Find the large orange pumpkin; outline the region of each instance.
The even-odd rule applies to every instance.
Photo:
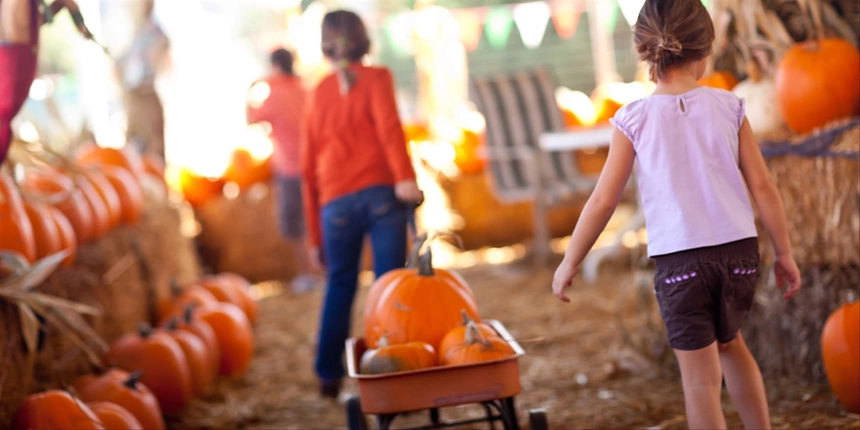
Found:
[[[62,263],[62,267],[71,267],[75,260],[77,248],[77,240],[72,226],[64,214],[57,209],[49,206],[47,209],[56,226],[61,246],[61,250],[68,250],[68,255]]]
[[[485,336],[472,320],[466,326],[465,336],[462,342],[448,349],[442,357],[442,365],[457,365],[470,364],[501,359],[506,358],[515,354],[513,348],[502,338],[495,336]]]
[[[132,174],[126,170],[115,166],[107,165],[103,165],[100,169],[106,176],[112,186],[119,196],[121,209],[121,222],[135,226],[139,220],[142,213],[143,199],[143,192],[140,185],[140,182],[136,181]]]
[[[99,170],[91,169],[84,169],[82,172],[95,189],[104,203],[107,210],[110,228],[116,228],[122,222],[122,203],[119,194],[105,174]]]
[[[831,314],[825,324],[822,334],[822,356],[826,374],[832,390],[845,409],[853,413],[860,413],[860,301],[844,305]]]
[[[419,258],[418,268],[409,268],[397,269],[378,279],[371,288],[364,313],[365,338],[369,346],[376,346],[381,336],[385,335],[391,344],[397,344],[418,341],[426,342],[436,349],[447,332],[461,324],[461,312],[465,311],[471,319],[479,320],[479,313],[473,296],[467,284],[456,273],[442,269],[433,269],[431,252],[429,250]]]
[[[206,322],[212,329],[218,340],[220,352],[220,359],[219,374],[235,377],[243,375],[250,364],[253,355],[254,341],[252,327],[247,317],[239,307],[228,303],[217,302],[204,305],[194,311],[194,317]]]
[[[95,144],[90,144],[81,148],[78,152],[76,158],[79,164],[86,166],[98,166],[111,165],[123,168],[133,175],[137,181],[141,180],[145,172],[145,167],[142,159],[139,153],[134,148],[127,146],[121,149],[100,147]]]
[[[230,162],[223,176],[224,182],[233,182],[237,184],[240,189],[245,189],[257,183],[266,182],[272,177],[272,170],[270,164],[270,157],[263,160],[256,159],[247,149],[239,148],[232,153]]]
[[[79,244],[87,243],[94,238],[93,214],[85,195],[75,185],[74,181],[56,170],[41,170],[28,175],[24,180],[23,187],[27,192],[42,197],[50,197],[58,201],[50,203],[62,212],[71,224],[75,232],[76,238]]]
[[[360,361],[360,374],[381,374],[415,370],[432,367],[437,364],[436,352],[432,346],[424,342],[410,342],[390,346],[384,336],[380,339],[378,348],[366,350]]]
[[[808,133],[834,120],[860,114],[860,52],[850,43],[842,39],[832,38],[796,44],[783,57],[779,64],[776,74],[776,88],[778,101],[787,125],[797,133]]]
[[[115,430],[136,430],[144,428],[140,422],[128,411],[124,408],[111,402],[98,401],[86,403],[97,417],[99,421],[106,429]]]
[[[165,424],[158,401],[149,388],[140,382],[141,371],[130,374],[120,369],[110,369],[101,375],[86,375],[81,377],[75,382],[74,387],[81,399],[87,402],[105,401],[119,405],[134,415],[144,429],[164,430]]]
[[[179,173],[180,185],[183,196],[192,206],[201,206],[213,198],[222,194],[224,182],[221,178],[215,179],[201,176],[193,172],[187,168],[182,168]]]
[[[703,76],[698,82],[699,85],[731,91],[740,82],[733,73],[725,70],[719,70],[721,71],[716,71],[707,76]]]
[[[188,362],[181,347],[171,336],[161,331],[154,331],[147,324],[142,324],[137,333],[129,333],[121,337],[111,345],[107,361],[112,365],[128,371],[142,371],[141,382],[149,388],[158,400],[162,411],[167,416],[175,416],[186,406],[192,397],[192,381]]]
[[[23,202],[11,177],[4,173],[0,173],[0,233],[0,249],[18,252],[26,258],[29,262],[33,262],[37,257],[37,251],[33,236],[33,227],[27,215]]]
[[[64,248],[58,227],[46,204],[40,202],[30,201],[24,201],[24,206],[33,230],[33,237],[36,248],[36,258],[42,258],[60,251]]]
[[[28,396],[20,405],[17,410],[12,426],[13,430],[90,429],[105,429],[98,422],[97,415],[83,402],[74,398],[67,392],[58,390],[50,390]]]

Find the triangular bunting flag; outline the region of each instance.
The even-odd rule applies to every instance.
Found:
[[[617,0],[622,13],[629,25],[633,27],[637,20],[640,12],[646,0]]]
[[[527,48],[532,49],[539,47],[543,39],[551,13],[549,5],[543,1],[537,1],[515,5],[513,11],[513,17],[521,36],[523,43]]]
[[[504,48],[507,44],[514,23],[511,16],[511,13],[507,7],[496,7],[488,11],[485,22],[485,31],[488,41],[493,48],[500,49]]]
[[[575,35],[578,24],[583,8],[582,0],[567,0],[565,1],[557,1],[553,2],[551,8],[552,19],[556,29],[557,34],[563,39],[569,38]]]
[[[466,50],[470,52],[475,50],[479,46],[483,30],[484,22],[484,14],[485,12],[483,8],[465,8],[463,9],[452,9],[451,12],[458,25],[460,34],[460,38]]]

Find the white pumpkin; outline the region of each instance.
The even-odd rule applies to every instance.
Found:
[[[777,101],[775,84],[772,78],[763,78],[757,65],[754,60],[750,60],[749,77],[740,83],[732,90],[735,95],[745,99],[746,107],[746,115],[754,132],[758,136],[765,136],[780,132],[785,128],[784,120]]]

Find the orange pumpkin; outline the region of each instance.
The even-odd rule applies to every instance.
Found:
[[[215,179],[204,177],[196,174],[187,168],[182,168],[179,173],[180,185],[181,190],[184,197],[192,206],[201,206],[213,198],[222,194],[224,182],[221,178]]]
[[[0,233],[0,249],[14,251],[19,253],[31,263],[37,258],[37,251],[32,224],[28,217],[24,204],[11,177],[4,173],[0,173]]]
[[[207,392],[211,386],[217,373],[217,366],[221,363],[213,361],[213,358],[203,340],[190,332],[178,329],[178,317],[173,317],[165,326],[166,331],[181,347],[188,363],[191,374],[191,381],[194,395],[201,395]]]
[[[146,324],[142,324],[137,333],[129,333],[121,337],[111,345],[107,361],[112,365],[128,371],[142,371],[141,382],[149,388],[158,400],[162,411],[167,416],[175,416],[187,405],[192,396],[192,381],[188,362],[180,345],[169,334],[159,331],[154,331]]]
[[[70,176],[74,181],[76,186],[82,194],[89,207],[92,218],[93,232],[93,238],[97,238],[101,237],[107,233],[111,227],[110,215],[106,204],[97,190],[89,180],[82,174],[71,173]]]
[[[81,377],[75,382],[74,387],[81,399],[87,402],[94,402],[101,401],[114,403],[122,407],[133,415],[144,429],[162,430],[166,427],[157,399],[147,386],[140,382],[141,372],[136,372],[131,374],[119,369],[110,369],[101,375],[86,375]]]
[[[384,335],[379,341],[377,348],[365,351],[360,360],[360,374],[378,374],[408,371],[432,367],[437,365],[436,353],[432,346],[424,342],[411,342],[394,345],[389,345]]]
[[[184,314],[177,321],[177,330],[188,332],[197,336],[204,342],[208,354],[211,358],[213,365],[212,371],[214,375],[218,374],[220,366],[220,350],[217,336],[209,324],[201,320],[194,317],[195,306],[190,305],[185,308]]]
[[[777,99],[787,125],[797,133],[805,134],[825,125],[831,121],[860,114],[860,52],[850,43],[842,39],[832,38],[796,44],[782,57],[776,72],[776,83]]]
[[[116,166],[124,169],[131,173],[137,181],[141,180],[145,172],[144,163],[139,153],[132,147],[126,146],[121,149],[100,147],[95,144],[88,144],[80,149],[77,154],[76,159],[79,164],[85,166],[96,166],[100,168],[106,165]]]
[[[418,259],[418,267],[397,269],[378,279],[371,288],[364,315],[365,338],[369,345],[376,345],[381,336],[385,335],[391,344],[397,344],[418,341],[426,342],[436,349],[447,332],[461,324],[461,311],[465,311],[473,320],[479,320],[478,310],[472,293],[467,285],[456,273],[432,267],[432,257],[429,250]]]
[[[97,417],[99,421],[106,429],[129,430],[136,430],[144,428],[140,422],[128,411],[124,408],[111,402],[98,401],[86,403]]]
[[[455,163],[463,174],[472,174],[481,172],[484,170],[486,162],[482,153],[484,145],[483,137],[471,130],[463,129],[461,141],[453,142],[455,153]]]
[[[845,409],[855,414],[860,413],[860,301],[844,305],[831,314],[825,324],[822,334],[822,356],[826,375],[832,390]]]
[[[702,77],[698,82],[699,85],[731,91],[740,82],[733,73],[723,70],[719,71],[716,71],[709,75]]]
[[[168,295],[159,299],[157,306],[158,320],[163,322],[174,316],[179,316],[183,314],[187,306],[191,305],[195,307],[209,303],[218,302],[217,298],[204,288],[196,284],[192,284],[186,287],[181,286],[172,280],[169,286],[169,291]]]
[[[438,351],[439,357],[441,362],[446,352],[465,342],[467,329],[472,322],[478,329],[481,335],[485,337],[493,337],[498,335],[492,327],[486,324],[472,321],[467,314],[462,313],[463,323],[462,325],[451,330],[446,334],[440,344]]]
[[[256,302],[250,295],[250,283],[244,278],[238,275],[231,273],[224,273],[202,278],[196,283],[211,293],[219,302],[231,303],[241,308],[253,325],[256,321],[258,312],[258,306]]]
[[[89,429],[104,429],[91,409],[81,401],[72,397],[68,392],[57,390],[51,390],[29,396],[19,405],[12,426],[15,430]]]
[[[428,140],[430,135],[428,128],[425,124],[415,123],[408,123],[403,125],[404,134],[405,140],[408,143],[412,141],[419,141]]]
[[[621,103],[609,97],[601,97],[595,100],[596,116],[595,124],[604,124],[609,122],[615,115],[624,105]]]
[[[163,182],[165,179],[165,172],[166,168],[164,159],[154,154],[144,154],[143,157],[144,171],[149,174],[153,175],[155,177],[160,178]]]
[[[56,223],[49,210],[47,205],[39,202],[28,201],[23,202],[27,216],[30,221],[33,231],[33,237],[36,248],[36,259],[42,258],[60,251],[63,249],[59,231]]]
[[[485,336],[472,320],[466,326],[465,335],[463,341],[455,345],[446,351],[442,358],[442,364],[447,365],[457,365],[470,364],[501,359],[515,355],[515,351],[506,341],[499,337],[495,336]]]
[[[105,165],[99,168],[106,176],[108,180],[118,195],[121,203],[121,222],[135,226],[139,220],[142,213],[143,197],[143,192],[139,182],[126,170],[115,166]]]
[[[110,228],[115,228],[119,226],[122,221],[122,203],[119,195],[117,191],[113,186],[107,176],[102,171],[91,169],[84,169],[83,173],[95,189],[104,203],[108,214]]]
[[[56,198],[58,202],[52,202],[52,206],[60,210],[70,222],[75,232],[76,239],[79,244],[87,243],[94,238],[93,214],[84,194],[75,185],[74,181],[57,171],[51,170],[43,170],[31,174],[26,177],[22,185],[27,192],[44,197]]]
[[[252,285],[247,279],[235,273],[229,272],[223,272],[216,275],[220,278],[223,279],[232,284],[238,292],[242,303],[241,307],[248,317],[252,324],[256,322],[259,311],[257,302],[251,294]]]
[[[246,189],[252,185],[261,182],[267,182],[272,176],[272,172],[270,164],[270,157],[263,160],[256,159],[247,149],[241,148],[234,150],[231,156],[231,160],[223,176],[224,182],[233,182],[237,184],[240,189]]]
[[[254,348],[254,341],[252,327],[247,317],[238,306],[227,303],[216,302],[207,304],[195,310],[194,316],[205,322],[211,327],[217,338],[220,352],[219,374],[235,377],[243,375],[250,364]]]
[[[73,227],[64,214],[57,209],[49,206],[47,208],[50,215],[56,226],[61,246],[60,250],[67,250],[69,253],[60,266],[68,268],[72,266],[75,260],[77,248],[77,239]]]

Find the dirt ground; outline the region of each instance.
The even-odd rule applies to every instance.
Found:
[[[605,267],[598,283],[587,285],[579,280],[571,294],[572,304],[564,305],[548,292],[553,268],[536,269],[527,262],[501,266],[482,266],[460,271],[475,292],[483,319],[499,319],[526,350],[519,363],[523,392],[516,397],[520,425],[527,428],[527,412],[538,407],[546,410],[551,428],[685,428],[682,390],[671,354],[666,348],[661,325],[654,308],[647,272],[634,273],[622,267]],[[271,428],[318,429],[345,428],[346,422],[344,405],[320,398],[312,366],[321,290],[297,296],[275,284],[260,285],[260,290],[266,297],[261,300],[261,314],[256,331],[256,354],[249,372],[240,380],[222,381],[215,393],[195,401],[181,418],[168,423],[172,429]],[[774,428],[860,428],[860,416],[843,412],[826,385],[814,385],[788,380],[766,380]],[[473,405],[442,409],[443,420],[482,416],[483,409]],[[395,427],[427,425],[427,414],[416,413],[395,420]],[[726,394],[723,405],[731,428],[743,427]],[[354,317],[354,333],[359,333],[362,302],[369,285],[362,286]],[[357,392],[355,381],[346,381],[345,392]],[[489,428],[485,423],[473,428]]]

